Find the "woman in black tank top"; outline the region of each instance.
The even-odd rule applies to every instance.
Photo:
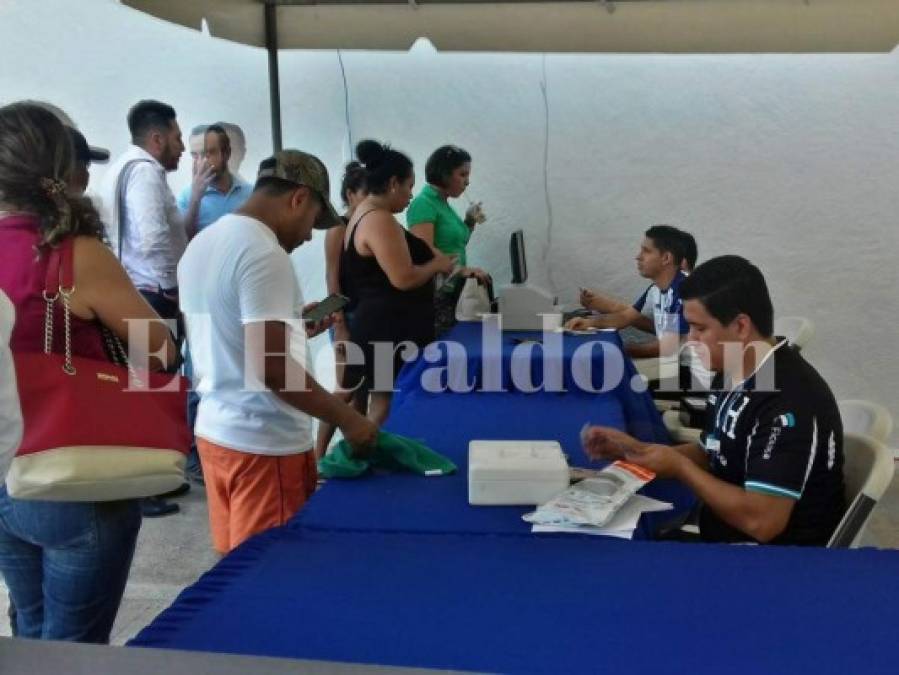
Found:
[[[356,406],[368,412],[371,419],[380,425],[388,415],[394,380],[403,363],[401,343],[411,343],[420,349],[434,340],[433,278],[436,273],[450,273],[455,262],[451,257],[434,254],[426,243],[406,231],[393,215],[404,210],[411,199],[414,180],[411,161],[403,154],[372,141],[363,141],[357,148],[357,154],[366,169],[369,195],[357,208],[347,228],[340,265],[340,282],[343,292],[351,298],[352,318],[349,325],[350,341],[359,347],[364,357],[364,365],[346,365],[343,387],[357,388]]]

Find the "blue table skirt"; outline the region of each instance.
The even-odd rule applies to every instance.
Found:
[[[351,480],[329,480],[291,522],[290,526],[322,530],[376,531],[530,535],[530,525],[521,520],[521,515],[531,509],[524,507],[472,506],[468,503],[467,464],[469,440],[558,440],[569,457],[569,465],[599,468],[602,464],[591,464],[581,448],[579,437],[581,427],[587,422],[621,428],[638,427],[650,441],[655,435],[653,416],[657,421],[658,413],[650,406],[647,417],[626,419],[621,398],[615,395],[509,393],[505,394],[431,394],[418,390],[407,394],[400,405],[395,407],[385,428],[423,441],[436,451],[452,459],[460,469],[456,475],[441,477],[424,477],[408,474],[375,475]],[[644,494],[675,503],[677,511],[687,510],[694,500],[689,491],[677,482],[659,480],[644,488]],[[655,527],[675,516],[675,511],[644,515],[635,537],[648,539]]]
[[[599,541],[588,547],[579,539],[320,533],[279,528],[249,540],[198,581],[132,641],[130,645],[379,664],[518,673],[800,673],[896,673],[894,646],[899,616],[899,551],[837,550]]]

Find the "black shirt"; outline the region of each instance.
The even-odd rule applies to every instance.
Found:
[[[750,491],[796,499],[787,527],[771,544],[825,545],[843,514],[845,506],[843,475],[843,429],[837,404],[827,383],[797,350],[783,341],[778,344],[755,373],[733,390],[719,390],[709,395],[709,412],[701,441],[709,460],[710,471],[720,479]],[[750,537],[727,524],[705,506],[700,514],[700,532],[704,540],[729,542],[748,541]]]

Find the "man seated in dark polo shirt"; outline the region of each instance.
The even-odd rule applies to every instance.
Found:
[[[680,287],[689,334],[706,366],[717,374],[709,402],[709,413],[700,444],[667,445],[643,443],[617,430],[592,426],[585,434],[585,450],[592,458],[622,458],[650,469],[660,476],[678,479],[688,485],[701,501],[699,525],[702,540],[724,542],[754,541],[762,543],[825,545],[844,512],[842,423],[834,396],[817,371],[786,341],[773,337],[773,310],[766,283],[758,268],[739,256],[721,256],[700,265]]]

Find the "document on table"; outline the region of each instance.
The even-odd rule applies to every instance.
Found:
[[[608,536],[627,539],[631,539],[639,521],[640,516],[645,512],[659,512],[673,509],[673,504],[657,500],[641,495],[633,495],[615,514],[604,526],[600,527],[585,525],[532,525],[532,533],[555,533],[559,532]]]

